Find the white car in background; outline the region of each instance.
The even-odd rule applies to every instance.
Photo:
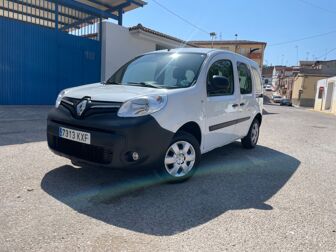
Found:
[[[274,103],[280,103],[283,98],[282,96],[277,94],[278,95],[273,95],[272,99]]]
[[[273,89],[272,85],[266,85],[266,86],[265,90],[268,91],[273,91]]]

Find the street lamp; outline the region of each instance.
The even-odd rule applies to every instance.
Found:
[[[213,47],[214,40],[216,36],[216,33],[215,32],[211,32],[210,35],[212,42],[212,49]]]

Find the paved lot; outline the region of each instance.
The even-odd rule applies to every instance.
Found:
[[[66,159],[53,155],[48,149],[45,140],[45,118],[49,107],[0,107],[0,251],[75,251],[206,251],[241,250],[268,251],[273,250],[336,251],[336,117],[300,109],[266,105],[259,146],[254,150],[243,150],[238,142],[204,155],[197,176],[186,183],[174,185],[160,185],[151,174],[141,174],[90,168],[80,169],[72,167]]]

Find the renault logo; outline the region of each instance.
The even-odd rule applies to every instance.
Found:
[[[89,101],[88,99],[83,99],[82,101],[78,103],[76,107],[76,111],[78,116],[81,116],[85,110]]]

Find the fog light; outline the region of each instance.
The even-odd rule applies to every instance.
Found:
[[[133,160],[136,161],[139,159],[139,154],[137,152],[133,152],[132,155]]]

